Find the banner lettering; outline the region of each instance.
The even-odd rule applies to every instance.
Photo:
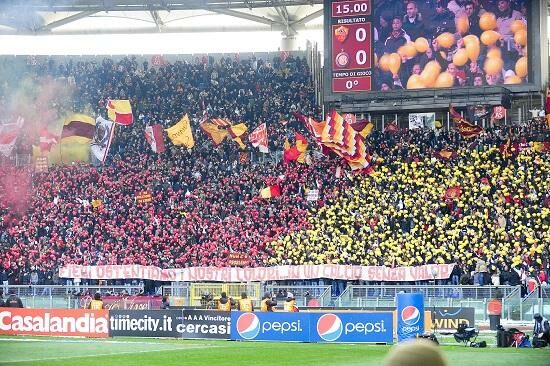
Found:
[[[224,267],[195,267],[172,269],[163,269],[151,266],[131,265],[115,265],[93,266],[69,265],[59,268],[59,278],[104,279],[146,279],[160,281],[182,281],[187,282],[202,281],[236,282],[251,281],[256,282],[324,278],[346,280],[384,281],[391,282],[430,280],[439,279],[448,279],[455,264],[439,264],[405,267],[366,266],[328,265],[304,265],[246,268]]]

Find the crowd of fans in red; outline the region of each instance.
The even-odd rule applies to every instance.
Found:
[[[225,266],[230,252],[249,254],[251,266],[267,264],[272,254],[268,243],[288,233],[309,227],[308,216],[312,208],[326,205],[341,190],[354,183],[343,174],[336,174],[337,167],[345,165],[333,158],[313,156],[313,164],[284,164],[278,159],[286,136],[292,141],[295,130],[306,131],[292,116],[291,111],[303,112],[321,118],[315,103],[306,59],[291,56],[286,61],[278,57],[270,62],[250,58],[245,60],[230,59],[177,62],[156,68],[127,57],[119,61],[57,63],[53,60],[28,66],[25,71],[37,80],[47,77],[64,78],[74,91],[70,100],[55,101],[59,114],[77,111],[97,115],[105,115],[105,101],[109,98],[128,98],[132,103],[135,121],[132,126],[118,128],[106,165],[98,168],[77,164],[51,168],[46,173],[34,173],[32,166],[14,168],[7,165],[0,167],[0,268],[11,283],[30,283],[31,273],[38,272],[43,283],[54,283],[57,266],[72,263],[87,265],[132,263],[166,268],[192,266]],[[457,148],[468,143],[455,131],[435,133],[425,130],[394,132],[375,131],[368,139],[370,151],[388,162],[422,158],[443,147]],[[262,122],[267,122],[271,154],[262,157],[249,146],[245,160],[234,142],[228,141],[216,149],[197,126],[205,110],[210,116],[227,118],[235,122],[245,121],[251,130]],[[177,122],[183,113],[190,113],[197,146],[190,151],[167,144],[167,151],[159,155],[152,152],[143,135],[144,125],[160,122],[165,128]],[[507,130],[492,129],[474,142],[478,145],[498,145],[507,139]],[[516,128],[512,131],[516,140],[547,134],[542,125],[537,123]],[[271,184],[279,184],[283,193],[279,199],[266,200],[259,197],[259,190]],[[137,203],[135,193],[150,190],[153,199],[151,203]],[[320,189],[320,201],[311,202],[306,199],[306,189]],[[5,85],[0,89],[1,103],[6,101],[11,85]],[[409,143],[414,143],[415,151],[408,151]],[[17,152],[25,151],[26,146],[20,145]],[[92,207],[92,201],[102,203],[97,207]]]

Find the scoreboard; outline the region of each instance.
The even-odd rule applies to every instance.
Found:
[[[330,84],[332,93],[350,93],[371,91],[372,83],[373,51],[372,0],[325,0],[326,34],[329,46],[326,52],[330,58]]]

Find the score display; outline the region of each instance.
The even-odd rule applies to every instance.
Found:
[[[371,7],[371,0],[353,0],[337,1],[325,0],[325,6],[329,6],[328,32],[330,36],[331,78],[332,93],[342,93],[370,91],[372,84],[372,65],[373,61]]]

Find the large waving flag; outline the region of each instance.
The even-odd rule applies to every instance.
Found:
[[[71,114],[66,117],[64,123],[61,135],[61,142],[68,143],[73,143],[88,144],[92,139],[94,137],[96,121],[92,117],[82,114]]]
[[[356,131],[364,138],[368,137],[370,135],[374,128],[374,124],[365,120],[361,120],[354,123],[350,124],[352,128]]]
[[[33,149],[33,158],[44,157],[52,164],[68,164],[78,162],[83,162],[88,163],[90,159],[91,142],[95,135],[96,121],[91,117],[87,115],[78,113],[73,113],[65,117],[60,138],[56,139],[58,143],[52,143],[55,137],[46,131],[42,132],[40,138],[40,145]]]
[[[300,133],[296,132],[295,134],[296,146],[297,151],[300,153],[297,159],[296,159],[298,163],[304,164],[305,162],[306,152],[308,147],[308,143],[306,138],[302,135]]]
[[[213,142],[215,146],[219,146],[223,141],[228,134],[228,133],[227,129],[219,128],[218,125],[211,122],[207,122],[205,121],[200,124],[201,129],[205,132],[212,141]]]
[[[165,146],[163,137],[162,132],[163,130],[161,125],[156,124],[151,126],[146,126],[145,131],[145,137],[151,148],[155,153],[161,153],[165,151]]]
[[[237,144],[241,149],[245,149],[246,147],[241,138],[246,132],[247,130],[247,126],[243,123],[238,123],[240,124],[230,126],[228,129],[228,132],[231,137]]]
[[[283,146],[283,163],[287,163],[291,161],[297,160],[300,155],[300,153],[297,148],[296,146],[291,146],[287,138]]]
[[[94,137],[90,145],[92,164],[96,165],[102,165],[105,161],[109,151],[114,133],[115,126],[114,122],[105,119],[99,116],[96,120],[96,127]]]
[[[484,131],[482,127],[473,124],[464,119],[450,104],[449,106],[449,111],[453,120],[456,125],[458,129],[460,134],[465,138],[472,138],[477,136]]]
[[[269,152],[268,146],[268,142],[266,122],[260,124],[256,129],[251,132],[248,138],[250,142],[253,146],[258,148],[260,152],[265,153]]]
[[[281,196],[281,191],[279,186],[277,185],[272,185],[262,189],[260,192],[260,197],[264,199],[267,199]]]
[[[108,115],[109,119],[118,124],[125,125],[129,125],[133,123],[133,119],[132,110],[129,100],[109,100],[107,104]]]
[[[191,128],[189,119],[187,114],[182,117],[180,121],[173,126],[165,130],[167,132],[168,136],[174,145],[182,145],[189,149],[193,148],[195,144]]]

